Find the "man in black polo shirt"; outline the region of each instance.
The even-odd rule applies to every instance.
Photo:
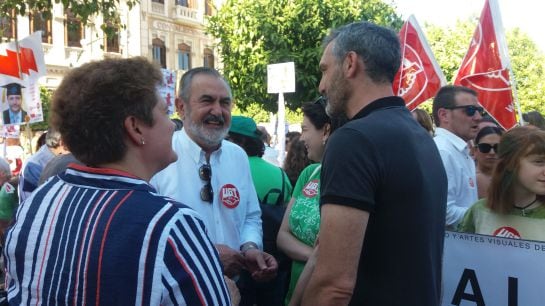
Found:
[[[315,268],[303,296],[303,305],[413,305],[417,306],[440,305],[441,269],[447,189],[447,179],[439,153],[431,137],[412,117],[401,98],[393,96],[392,82],[400,64],[400,48],[398,39],[394,31],[366,22],[357,22],[335,29],[326,40],[320,67],[322,75],[319,91],[328,98],[327,112],[333,116],[344,114],[352,120],[332,134],[328,141],[323,161],[321,180],[321,223]]]

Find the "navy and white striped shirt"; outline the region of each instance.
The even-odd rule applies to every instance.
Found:
[[[15,223],[6,236],[5,256],[7,276],[8,301],[14,305],[230,305],[231,301],[223,278],[222,269],[217,252],[206,234],[203,222],[193,210],[184,205],[156,194],[154,189],[143,180],[117,170],[90,168],[72,164],[65,173],[51,179],[31,195],[18,209]]]

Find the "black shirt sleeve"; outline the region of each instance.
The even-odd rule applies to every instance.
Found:
[[[380,156],[372,140],[359,131],[346,126],[334,132],[328,141],[324,155],[321,176],[321,194],[320,205],[333,204],[349,206],[371,212],[375,209],[375,197],[376,191],[379,187],[381,168]]]

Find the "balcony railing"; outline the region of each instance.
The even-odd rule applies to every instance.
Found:
[[[202,15],[198,10],[190,8],[184,6],[176,5],[175,8],[175,16],[172,16],[179,21],[183,21],[201,24],[205,21]]]

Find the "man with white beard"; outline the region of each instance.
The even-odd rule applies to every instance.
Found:
[[[224,267],[224,272],[228,277],[236,279],[242,269],[246,269],[255,280],[268,280],[274,277],[278,266],[273,256],[262,251],[262,236],[261,213],[257,196],[252,180],[247,156],[242,148],[224,139],[228,132],[231,122],[231,111],[233,104],[231,90],[224,78],[214,69],[199,66],[186,72],[180,81],[180,93],[176,100],[177,111],[183,122],[183,129],[173,135],[173,149],[178,153],[179,159],[152,178],[151,182],[159,193],[173,198],[195,209],[203,218],[210,237],[217,249]]]

